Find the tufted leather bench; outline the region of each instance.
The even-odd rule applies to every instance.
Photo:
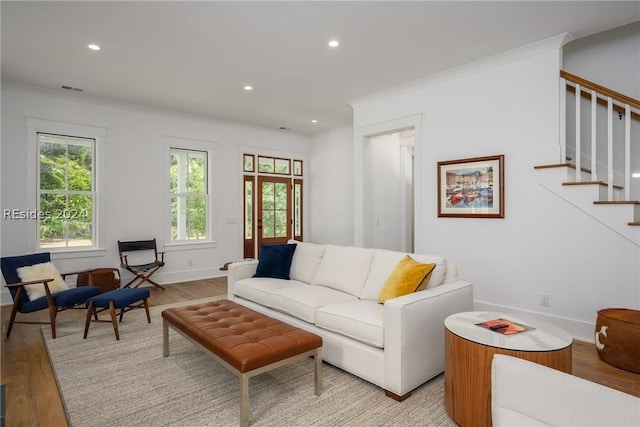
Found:
[[[241,394],[240,415],[240,426],[249,426],[249,413],[248,384],[251,377],[310,356],[314,356],[315,366],[314,375],[315,395],[322,394],[321,361],[322,338],[316,335],[259,313],[229,300],[217,300],[217,301],[166,309],[162,312],[163,322],[163,357],[169,356],[169,327],[198,345],[221,364],[240,377]]]

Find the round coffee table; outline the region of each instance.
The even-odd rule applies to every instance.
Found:
[[[478,311],[454,314],[445,319],[445,405],[448,413],[459,426],[491,426],[491,362],[494,354],[504,354],[528,360],[569,373],[572,368],[572,336],[562,329],[548,323],[519,316],[493,312],[483,312]],[[477,325],[479,323],[501,318],[535,328],[512,335],[505,335]]]

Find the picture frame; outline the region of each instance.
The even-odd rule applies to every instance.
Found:
[[[477,218],[505,218],[504,185],[504,154],[491,156],[442,161],[437,163],[438,175],[438,217]]]

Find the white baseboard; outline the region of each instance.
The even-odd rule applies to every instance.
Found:
[[[573,336],[574,339],[591,343],[594,343],[595,321],[597,313],[594,313],[594,322],[592,323],[559,316],[524,310],[511,307],[487,303],[479,301],[474,301],[474,310],[481,311],[485,311],[498,312],[508,314],[519,315],[529,317],[550,323],[563,329]]]

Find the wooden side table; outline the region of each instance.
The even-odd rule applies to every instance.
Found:
[[[445,319],[445,405],[447,412],[457,424],[463,427],[491,426],[491,362],[494,354],[504,354],[528,360],[569,373],[572,368],[572,337],[564,330],[548,323],[495,312],[466,312],[452,315]],[[522,324],[530,325],[536,329],[513,335],[504,335],[476,325],[478,323],[499,318],[504,318]]]

